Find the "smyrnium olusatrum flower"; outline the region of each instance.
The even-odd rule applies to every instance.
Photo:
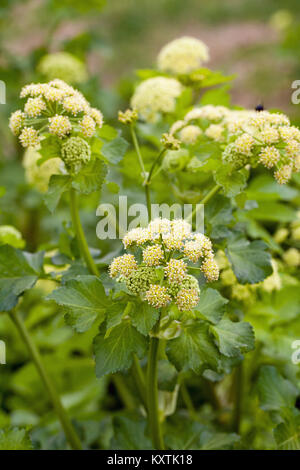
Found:
[[[109,272],[111,277],[115,277],[119,275],[121,275],[125,277],[129,276],[133,271],[137,269],[137,263],[134,257],[134,255],[129,254],[125,254],[121,256],[114,259],[110,265]]]
[[[124,247],[129,249],[138,255],[136,259],[135,254],[126,254],[113,260],[109,269],[110,276],[114,278],[119,282],[124,282],[131,294],[140,296],[141,299],[156,308],[161,308],[174,303],[180,311],[190,310],[196,306],[199,300],[200,290],[197,279],[189,273],[189,262],[199,263],[199,267],[192,267],[202,271],[209,282],[218,279],[219,270],[215,261],[210,239],[201,233],[193,233],[191,225],[183,219],[176,219],[171,221],[168,219],[156,218],[149,223],[147,227],[131,229],[123,238]],[[143,260],[138,263],[137,259]]]
[[[296,126],[291,126],[288,117],[280,113],[271,113],[267,111],[241,110],[232,110],[222,106],[207,105],[202,107],[196,107],[188,112],[184,118],[174,123],[170,129],[170,135],[181,137],[190,126],[194,126],[200,130],[198,140],[210,138],[220,145],[220,152],[222,152],[222,161],[234,170],[238,170],[248,165],[254,167],[259,163],[268,169],[273,169],[275,179],[281,184],[288,182],[294,172],[300,171],[300,131]],[[194,156],[185,166],[188,171],[196,172],[202,167]],[[194,145],[186,141],[182,140],[184,145]]]
[[[55,174],[61,174],[64,169],[64,165],[60,158],[52,158],[47,160],[38,166],[38,162],[42,157],[38,150],[35,148],[29,148],[25,151],[22,163],[25,170],[25,177],[26,181],[41,193],[47,192],[48,188],[49,181],[51,176]]]
[[[209,57],[208,47],[201,41],[192,37],[185,36],[174,40],[163,47],[160,52],[157,60],[159,70],[177,75],[181,75],[188,74],[198,69],[203,63],[208,61]]]
[[[23,127],[26,116],[21,110],[17,110],[10,116],[9,125],[9,127],[13,134],[17,136],[19,135],[22,128]]]
[[[28,147],[36,147],[40,144],[40,140],[38,132],[32,127],[24,127],[21,133],[20,134],[19,139],[23,147],[27,148]]]
[[[61,158],[63,161],[67,170],[71,173],[77,173],[82,167],[88,163],[91,157],[91,150],[89,144],[85,140],[80,137],[70,137],[62,144],[61,149]]]
[[[131,99],[131,105],[138,113],[140,117],[146,121],[152,122],[156,122],[159,118],[161,114],[171,113],[175,111],[176,103],[176,98],[179,97],[183,90],[182,86],[176,79],[163,77],[159,76],[145,80],[138,85]]]
[[[202,133],[202,130],[198,127],[194,125],[189,125],[180,130],[179,134],[180,138],[181,141],[185,144],[190,144],[192,145],[196,143],[199,137]]]
[[[18,110],[11,115],[9,126],[13,133],[18,136],[21,143],[24,147],[38,147],[43,137],[50,133],[56,136],[60,139],[64,139],[69,136],[83,135],[87,139],[95,135],[96,129],[102,127],[103,123],[103,117],[101,112],[95,108],[92,108],[89,103],[80,92],[60,79],[55,79],[47,83],[28,84],[21,90],[20,97],[25,99],[24,111]]]
[[[123,112],[121,111],[118,112],[118,120],[124,124],[131,124],[137,121],[138,117],[138,114],[136,110],[135,110],[128,109]]]
[[[146,248],[143,252],[143,262],[148,266],[156,266],[160,265],[161,261],[164,257],[164,253],[160,245],[154,245]]]
[[[71,133],[72,129],[72,126],[70,121],[68,117],[61,115],[56,115],[54,116],[49,118],[49,132],[59,137],[60,138],[62,138]]]
[[[171,134],[165,133],[162,136],[161,141],[162,145],[167,149],[172,150],[176,150],[180,149],[181,142],[173,136]]]
[[[69,83],[84,83],[87,79],[87,73],[86,68],[83,62],[71,53],[65,52],[58,52],[43,56],[38,65],[37,69],[40,74],[44,76],[47,80],[51,80],[57,78],[65,81]]]

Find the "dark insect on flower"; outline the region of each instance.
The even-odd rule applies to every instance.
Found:
[[[259,111],[263,111],[264,109],[264,105],[262,104],[258,104],[255,108],[255,110],[259,112]]]

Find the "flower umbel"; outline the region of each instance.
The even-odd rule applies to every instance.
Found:
[[[147,301],[150,305],[156,308],[161,308],[173,303],[177,306],[179,311],[189,311],[197,305],[199,299],[200,291],[197,279],[189,273],[189,261],[199,263],[199,267],[190,268],[202,270],[208,282],[218,280],[219,270],[214,258],[211,241],[204,235],[200,233],[193,233],[191,225],[182,219],[175,219],[171,221],[167,219],[157,218],[150,222],[146,228],[135,228],[128,232],[123,239],[124,247],[134,250],[135,254],[126,254],[113,260],[109,269],[110,276],[125,284],[131,294],[140,296],[143,301]],[[139,264],[137,259],[143,259]]]

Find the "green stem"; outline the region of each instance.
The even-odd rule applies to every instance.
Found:
[[[147,392],[148,414],[148,419],[150,430],[151,435],[154,448],[158,450],[164,450],[164,445],[161,427],[159,418],[158,395],[158,380],[157,376],[158,362],[159,338],[155,337],[150,337],[150,343],[148,359],[147,376]]]
[[[240,426],[241,422],[242,410],[243,402],[242,404],[243,396],[243,366],[241,363],[236,369],[234,375],[234,380],[233,384],[234,388],[234,405],[232,421],[232,425],[233,429],[236,433],[240,433]]]
[[[147,179],[146,184],[150,185],[152,177],[154,170],[159,163],[163,155],[166,151],[168,149],[164,148],[163,148],[158,155],[154,161],[150,169]]]
[[[90,272],[95,275],[99,277],[99,272],[97,267],[90,253],[89,249],[84,233],[81,223],[78,210],[77,195],[75,188],[70,188],[70,205],[72,221],[73,225],[80,248],[81,254],[85,261]]]
[[[59,396],[43,364],[38,350],[32,340],[24,323],[16,311],[14,310],[10,312],[11,318],[19,332],[27,347],[34,363],[48,392],[54,408],[58,416],[68,441],[73,450],[81,450],[82,448],[81,443],[67,414],[62,404]]]
[[[135,402],[130,392],[127,387],[121,374],[115,373],[117,374],[112,375],[111,377],[118,394],[121,400],[125,406],[128,410],[132,410],[135,409]]]
[[[150,186],[147,184],[145,184],[145,190],[146,200],[148,216],[148,221],[150,222],[152,218],[151,201],[150,190]]]
[[[133,123],[130,127],[132,139],[138,158],[142,172],[143,179],[145,179],[146,175],[145,167],[139,145],[135,130]]]
[[[197,204],[195,208],[187,218],[187,222],[191,222],[196,214],[199,208],[198,209],[198,205],[202,204],[206,204],[221,188],[221,186],[217,184],[213,187],[201,201]]]
[[[181,394],[182,398],[187,409],[189,413],[191,419],[195,420],[197,415],[196,411],[194,407],[193,403],[187,388],[183,380],[181,380],[180,386]]]
[[[136,355],[134,353],[133,358],[132,372],[136,384],[140,399],[146,410],[147,408],[146,391],[146,387],[145,378],[138,359]]]

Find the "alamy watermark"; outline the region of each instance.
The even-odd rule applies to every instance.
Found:
[[[291,102],[296,105],[300,103],[300,80],[296,80],[292,82],[291,87],[291,88],[296,90],[291,94]]]
[[[6,364],[6,345],[4,341],[2,340],[0,340],[0,364]]]
[[[291,345],[292,349],[296,349],[295,350],[292,355],[291,359],[293,364],[296,365],[300,364],[300,340],[295,340]]]
[[[4,81],[0,80],[0,104],[6,104],[6,86]]]
[[[146,227],[148,223],[148,212],[146,204],[138,203],[128,205],[128,200],[127,196],[119,196],[118,206],[108,203],[102,203],[97,207],[96,215],[102,217],[98,223],[96,229],[96,234],[99,239],[112,239],[123,238],[127,231],[139,227]],[[192,224],[196,232],[204,233],[204,204],[179,204],[175,203],[171,205],[163,203],[161,204],[151,204],[151,219],[160,218],[165,218],[170,220],[175,219],[183,219]]]

